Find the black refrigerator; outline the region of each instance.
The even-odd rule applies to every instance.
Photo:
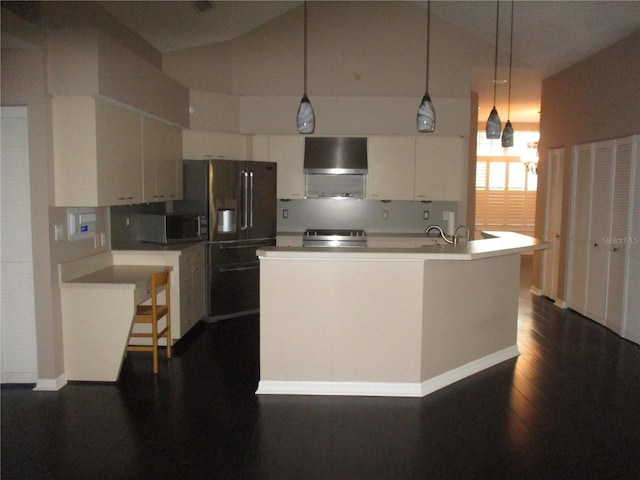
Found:
[[[255,252],[259,247],[276,245],[276,192],[277,164],[270,162],[223,160],[199,161],[186,159],[183,165],[184,201],[174,202],[174,210],[178,213],[195,213],[201,215],[203,227],[208,229],[207,267],[208,289],[208,318],[210,322],[257,313],[259,309],[259,261]]]

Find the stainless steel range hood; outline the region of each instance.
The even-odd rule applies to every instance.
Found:
[[[305,137],[304,173],[311,175],[365,175],[367,171],[367,137]]]

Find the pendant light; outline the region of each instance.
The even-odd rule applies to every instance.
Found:
[[[302,134],[313,133],[315,128],[315,115],[307,94],[307,2],[305,0],[304,5],[304,91],[297,113],[296,123],[298,132]]]
[[[511,2],[511,22],[510,45],[510,52],[509,73],[508,84],[509,82],[508,93],[508,119],[506,123],[505,127],[502,133],[502,147],[513,147],[514,143],[514,131],[512,125],[510,121],[510,107],[511,93],[512,71],[512,64],[513,36],[513,23],[514,15],[513,11],[514,7],[514,3],[513,0]]]
[[[496,95],[497,75],[498,51],[499,14],[499,0],[496,0],[497,8],[495,54],[494,75],[494,93],[493,106],[486,124],[486,135],[487,139],[500,139],[502,127],[498,113],[495,106]]]
[[[430,42],[430,7],[431,1],[429,0],[427,6],[427,35],[426,58],[426,89],[417,113],[417,128],[419,132],[432,133],[435,129],[436,116],[434,107],[428,92],[429,88],[429,64]]]

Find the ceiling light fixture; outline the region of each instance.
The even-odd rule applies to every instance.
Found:
[[[510,44],[509,78],[508,81],[508,119],[502,134],[502,147],[513,147],[514,143],[514,130],[510,120],[510,110],[511,90],[512,80],[513,36],[514,3],[513,0],[511,2],[511,21]]]
[[[486,137],[489,139],[500,139],[502,127],[500,119],[497,111],[495,105],[496,96],[497,76],[498,50],[499,17],[499,0],[497,0],[496,30],[495,53],[494,76],[494,80],[493,85],[494,91],[493,106],[486,124]]]
[[[308,133],[313,133],[315,128],[315,114],[307,95],[307,2],[305,0],[304,5],[304,91],[297,113],[296,123],[298,132],[303,134]]]
[[[431,133],[435,130],[436,114],[432,101],[428,92],[429,90],[429,64],[430,42],[430,7],[431,1],[429,0],[427,4],[427,32],[426,55],[426,84],[425,93],[423,97],[417,113],[417,128],[419,132]]]

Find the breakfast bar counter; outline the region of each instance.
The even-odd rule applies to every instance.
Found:
[[[302,394],[400,396],[422,396],[518,355],[517,328],[520,253],[549,247],[547,243],[522,235],[505,232],[490,232],[491,238],[452,245],[436,245],[417,248],[323,248],[271,247],[258,250],[261,265],[260,342],[260,379],[257,394]]]

